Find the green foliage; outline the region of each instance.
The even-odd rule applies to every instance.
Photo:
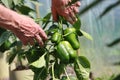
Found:
[[[76,30],[80,30],[81,24],[80,18],[78,16],[77,20],[78,19],[73,25],[73,26]]]
[[[8,40],[11,35],[11,33],[12,32],[8,31],[1,30],[0,41],[0,51],[3,52],[9,49],[10,49],[11,42]],[[3,31],[3,32],[2,33],[2,31]]]
[[[32,67],[33,66],[29,67],[33,70],[34,74],[34,79],[32,80],[45,80],[47,76],[47,69],[44,67],[40,68]]]
[[[40,47],[39,48],[35,47],[30,48],[27,52],[26,50],[26,56],[29,62],[29,63],[33,62],[37,60],[45,53],[45,49]]]
[[[35,11],[26,5],[18,5],[15,7],[17,12],[21,12],[20,13],[25,15],[29,15],[30,12],[34,12]]]
[[[74,69],[78,79],[81,80],[88,80],[89,79],[90,65],[89,61],[85,58],[87,57],[81,56],[80,55],[74,64]]]
[[[5,33],[4,31],[0,37],[0,46],[7,40],[9,40],[7,39],[11,36],[11,32],[7,31],[5,31]]]
[[[67,80],[79,78],[78,79],[81,77],[82,78],[88,79],[89,77],[90,68],[90,64],[88,60],[84,57],[82,56],[77,58],[73,61],[69,63],[67,63],[67,64],[62,61],[56,54],[59,54],[56,51],[56,47],[54,46],[58,45],[59,41],[58,43],[52,43],[51,39],[52,35],[53,35],[57,32],[61,33],[62,36],[60,42],[65,40],[65,36],[66,36],[63,31],[67,28],[71,26],[69,23],[61,17],[60,20],[60,22],[54,23],[52,22],[51,17],[51,13],[49,13],[42,19],[40,20],[43,20],[43,25],[45,25],[44,27],[45,31],[47,34],[49,39],[48,40],[45,44],[44,47],[41,47],[37,45],[36,47],[36,45],[32,46],[33,47],[29,49],[26,55],[28,60],[30,63],[30,67],[33,71],[35,73],[34,78],[34,80],[38,80],[41,79],[45,80],[48,75],[50,76],[52,80],[57,80],[61,79],[62,80],[63,78],[63,77],[61,78],[62,74],[65,74],[67,78]],[[68,75],[68,73],[66,73],[66,69],[68,65],[70,65],[74,66],[74,69],[76,72],[77,77],[73,78],[70,78]],[[80,32],[79,36],[77,32],[76,36],[82,37],[80,36],[84,35],[88,35],[86,36],[90,35],[86,33],[87,34],[81,32],[80,28],[81,24],[80,20],[78,18],[78,22],[77,22],[73,25],[72,25],[76,30],[80,31]],[[50,24],[50,27],[48,27],[48,24]],[[64,20],[64,23],[62,23],[63,21]],[[81,76],[79,77],[77,76]],[[38,20],[39,22],[39,19]],[[81,34],[83,35],[80,35]]]
[[[1,1],[6,7],[10,8],[14,7],[12,5],[12,1],[14,0],[1,0]]]
[[[93,40],[92,36],[85,32],[86,31],[80,30],[83,36],[85,36],[87,39],[92,40]]]
[[[61,61],[63,60],[60,60],[56,54],[57,54],[55,46],[57,45],[56,43],[52,43],[51,40],[52,35],[56,32],[60,32],[60,33],[62,36],[60,41],[64,41],[66,35],[64,34],[64,30],[70,26],[75,28],[77,33],[76,35],[78,38],[82,36],[83,35],[90,39],[91,39],[90,35],[82,31],[81,30],[81,22],[78,16],[77,19],[78,19],[76,23],[72,25],[67,22],[63,17],[59,16],[59,21],[57,22],[52,21],[51,18],[51,13],[48,13],[43,19],[39,18],[40,19],[34,19],[38,24],[40,20],[41,22],[42,20],[42,27],[45,31],[48,36],[48,41],[46,41],[44,46],[42,47],[39,46],[38,43],[35,43],[35,45],[26,45],[27,49],[23,46],[21,42],[17,40],[16,36],[15,39],[15,40],[11,45],[11,52],[9,60],[9,63],[12,63],[15,57],[17,56],[22,66],[21,59],[25,57],[26,58],[28,59],[30,69],[34,72],[34,80],[44,80],[49,76],[50,76],[52,80],[77,80],[75,79],[81,80],[85,80],[89,78],[90,67],[90,63],[89,62],[86,58],[82,56],[78,57],[75,57],[75,59],[71,62],[66,64]],[[27,15],[31,17],[30,12],[35,12],[35,10],[31,9],[29,6],[25,5],[25,4],[24,0],[1,0],[2,4],[3,4],[9,8],[18,12],[22,14]],[[0,41],[0,45],[1,45],[6,41],[4,40],[8,40],[11,35],[11,33],[9,32],[4,32],[1,34]],[[74,77],[70,77],[66,71],[67,66],[70,66],[68,65],[72,65],[73,68],[74,66],[74,71],[76,72],[76,76]],[[70,55],[74,57],[74,56],[72,54]],[[65,79],[64,77],[65,75]]]
[[[11,43],[9,40],[5,40],[5,41],[0,47],[0,51],[3,52],[10,49]]]
[[[42,23],[43,27],[44,30],[47,26],[50,21],[51,23],[50,19],[51,17],[51,13],[48,13],[43,19]]]
[[[24,0],[13,0],[14,5],[19,5],[17,4],[23,3]]]
[[[63,79],[62,77],[61,79],[61,75],[64,74],[66,74],[67,80],[71,79],[70,78],[66,72],[65,70],[67,70],[64,68],[68,67],[66,66],[74,63],[70,63],[66,64],[61,61],[56,54],[57,54],[55,48],[56,50],[55,46],[57,45],[56,43],[52,43],[51,40],[52,35],[56,33],[56,32],[60,32],[62,36],[61,42],[63,39],[64,41],[64,39],[66,35],[64,35],[63,31],[68,27],[70,26],[69,23],[65,22],[63,22],[68,24],[64,24],[62,23],[63,19],[64,18],[60,18],[61,21],[57,23],[53,23],[51,26],[46,29],[46,32],[49,38],[45,46],[43,47],[46,48],[46,51],[44,52],[48,52],[46,54],[46,58],[42,58],[41,60],[41,62],[42,62],[45,64],[41,67],[44,67],[45,71],[46,69],[48,73],[48,75],[49,73],[52,78],[52,80]],[[76,61],[75,61],[73,66],[75,66],[74,69],[76,72],[76,76],[77,74],[78,79],[83,78],[80,80],[85,79],[83,80],[87,79],[86,80],[89,78],[90,66],[90,65],[89,61],[84,57],[83,56],[76,58]],[[86,35],[89,36],[87,35],[91,36],[90,35],[84,32],[84,33],[81,32],[80,27],[81,23],[79,19],[78,22],[75,23],[73,27],[74,27],[79,31],[80,31],[80,34],[84,34],[86,37]],[[49,21],[51,19],[50,16],[48,17],[44,17],[45,19]],[[35,67],[37,64],[37,67],[40,63],[40,61],[38,65],[38,63],[34,64],[31,65]],[[49,24],[50,22],[49,23],[46,21],[42,24],[44,25],[45,23]],[[44,61],[43,62],[42,60],[45,60],[46,61],[46,65]],[[41,73],[41,72],[38,73],[34,75],[37,75]],[[63,25],[67,27],[65,28],[63,28]],[[47,14],[47,15],[48,16],[50,13]],[[75,27],[76,25],[78,27]],[[34,63],[37,61],[33,62]],[[49,66],[50,68],[47,67]],[[51,68],[50,66],[51,64]],[[48,76],[47,74],[46,76]],[[77,35],[78,37],[78,34]],[[81,38],[81,35],[80,36]],[[33,70],[34,72],[34,69]],[[81,77],[78,77],[79,76]]]
[[[18,57],[18,58],[20,61],[21,63],[21,59],[24,58],[24,54],[25,54],[23,49],[22,48],[22,43],[20,41],[16,41],[12,43],[11,46],[11,50],[10,48],[11,52],[11,53],[9,57],[9,64],[11,64],[15,58],[17,55]],[[22,66],[22,63],[21,64]]]

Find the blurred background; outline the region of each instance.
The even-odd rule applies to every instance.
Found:
[[[80,53],[80,55],[82,55],[86,56],[89,60],[91,64],[91,72],[92,72],[94,77],[98,77],[103,76],[101,77],[112,76],[120,73],[120,45],[119,41],[114,45],[110,45],[111,43],[115,41],[115,40],[120,38],[120,7],[119,5],[110,10],[110,11],[101,18],[99,18],[99,16],[108,6],[113,4],[117,2],[119,0],[101,0],[102,2],[91,8],[87,11],[81,15],[80,16],[81,22],[82,24],[81,29],[85,31],[90,34],[93,38],[93,41],[89,40],[84,37],[82,37],[79,39],[81,44]],[[46,15],[49,11],[50,13],[50,7],[51,5],[50,0],[39,0],[41,3],[40,10],[40,14],[42,17]],[[96,0],[81,0],[81,4],[80,11],[83,10],[83,9],[94,1],[98,1]]]
[[[82,25],[81,26],[81,30],[82,30],[88,33],[92,36],[93,40],[90,40],[84,37],[84,36],[79,38],[79,39],[81,46],[79,51],[80,55],[87,57],[91,64],[91,72],[93,73],[93,77],[98,78],[100,79],[94,79],[97,80],[114,80],[109,78],[115,75],[120,75],[120,27],[120,0],[80,0],[81,2],[81,6],[79,9],[80,11],[79,16],[81,20]],[[29,0],[25,0],[27,5],[31,6],[29,7],[34,7],[38,9],[39,15],[36,16],[39,17],[43,17],[51,11],[51,0],[39,0],[40,3],[33,3],[38,5],[37,7],[31,5],[33,4],[29,3]],[[116,80],[120,80],[120,79],[116,79]],[[33,16],[35,16],[34,13]],[[6,1],[8,0],[3,0]]]
[[[93,41],[88,40],[84,38],[82,38],[80,39],[81,45],[81,53],[86,56],[87,56],[91,63],[91,71],[92,71],[94,76],[103,76],[107,75],[110,76],[114,74],[119,74],[120,72],[120,45],[119,43],[113,46],[109,46],[107,45],[112,43],[112,42],[120,37],[120,17],[120,6],[115,7],[115,8],[110,11],[105,15],[101,18],[99,18],[99,16],[106,8],[107,7],[112,4],[117,2],[119,0],[103,0],[103,2],[102,2],[93,8],[89,9],[89,11],[88,11],[81,16],[80,16],[82,24],[82,25],[81,29],[85,30],[87,32],[93,37]],[[81,5],[80,9],[84,8],[85,7],[90,4],[93,0],[83,0],[82,2],[81,0]]]

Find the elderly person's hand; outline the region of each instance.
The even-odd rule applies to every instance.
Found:
[[[77,20],[76,15],[75,14],[79,12],[78,8],[80,5],[80,1],[78,1],[70,5],[68,4],[72,1],[70,0],[52,0],[52,6],[51,7],[53,18],[54,21],[58,21],[58,17],[59,15],[64,17],[66,20],[72,24],[74,24]]]
[[[11,30],[22,42],[25,46],[26,45],[30,43],[32,46],[36,40],[36,42],[37,42],[42,46],[47,39],[47,35],[46,34],[40,26],[33,21],[34,20],[26,16],[22,15],[19,14],[11,10],[4,7],[5,6],[0,5],[0,26],[4,27],[3,28]]]
[[[31,43],[29,44],[33,45],[35,41],[39,43],[41,45],[45,44],[44,43],[43,40],[44,42],[47,38],[47,36],[40,26],[37,24],[30,18],[26,16],[20,15],[21,16],[16,16],[16,20],[17,19],[15,23],[17,25],[14,25],[19,27],[15,29],[12,29],[12,30],[15,34],[22,42],[22,43],[26,45],[26,44]]]

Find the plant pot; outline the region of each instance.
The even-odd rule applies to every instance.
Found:
[[[7,61],[7,56],[9,52],[10,51],[5,51],[4,53],[0,52],[0,80],[9,80],[9,65]]]
[[[33,70],[28,69],[26,70],[15,70],[11,71],[10,76],[10,80],[33,80],[34,74],[32,71]]]

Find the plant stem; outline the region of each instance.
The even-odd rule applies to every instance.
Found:
[[[70,80],[70,79],[65,68],[64,69],[64,70],[68,80]]]
[[[21,56],[18,56],[19,61],[21,66],[23,66],[21,58]]]
[[[40,18],[40,14],[39,9],[40,9],[38,4],[35,4],[35,8],[36,14],[36,18]],[[40,25],[40,22],[39,23]]]
[[[35,5],[36,14],[37,18],[40,18],[39,6],[40,5],[36,4]]]
[[[53,80],[55,80],[54,73],[54,62],[52,65],[52,76]]]

